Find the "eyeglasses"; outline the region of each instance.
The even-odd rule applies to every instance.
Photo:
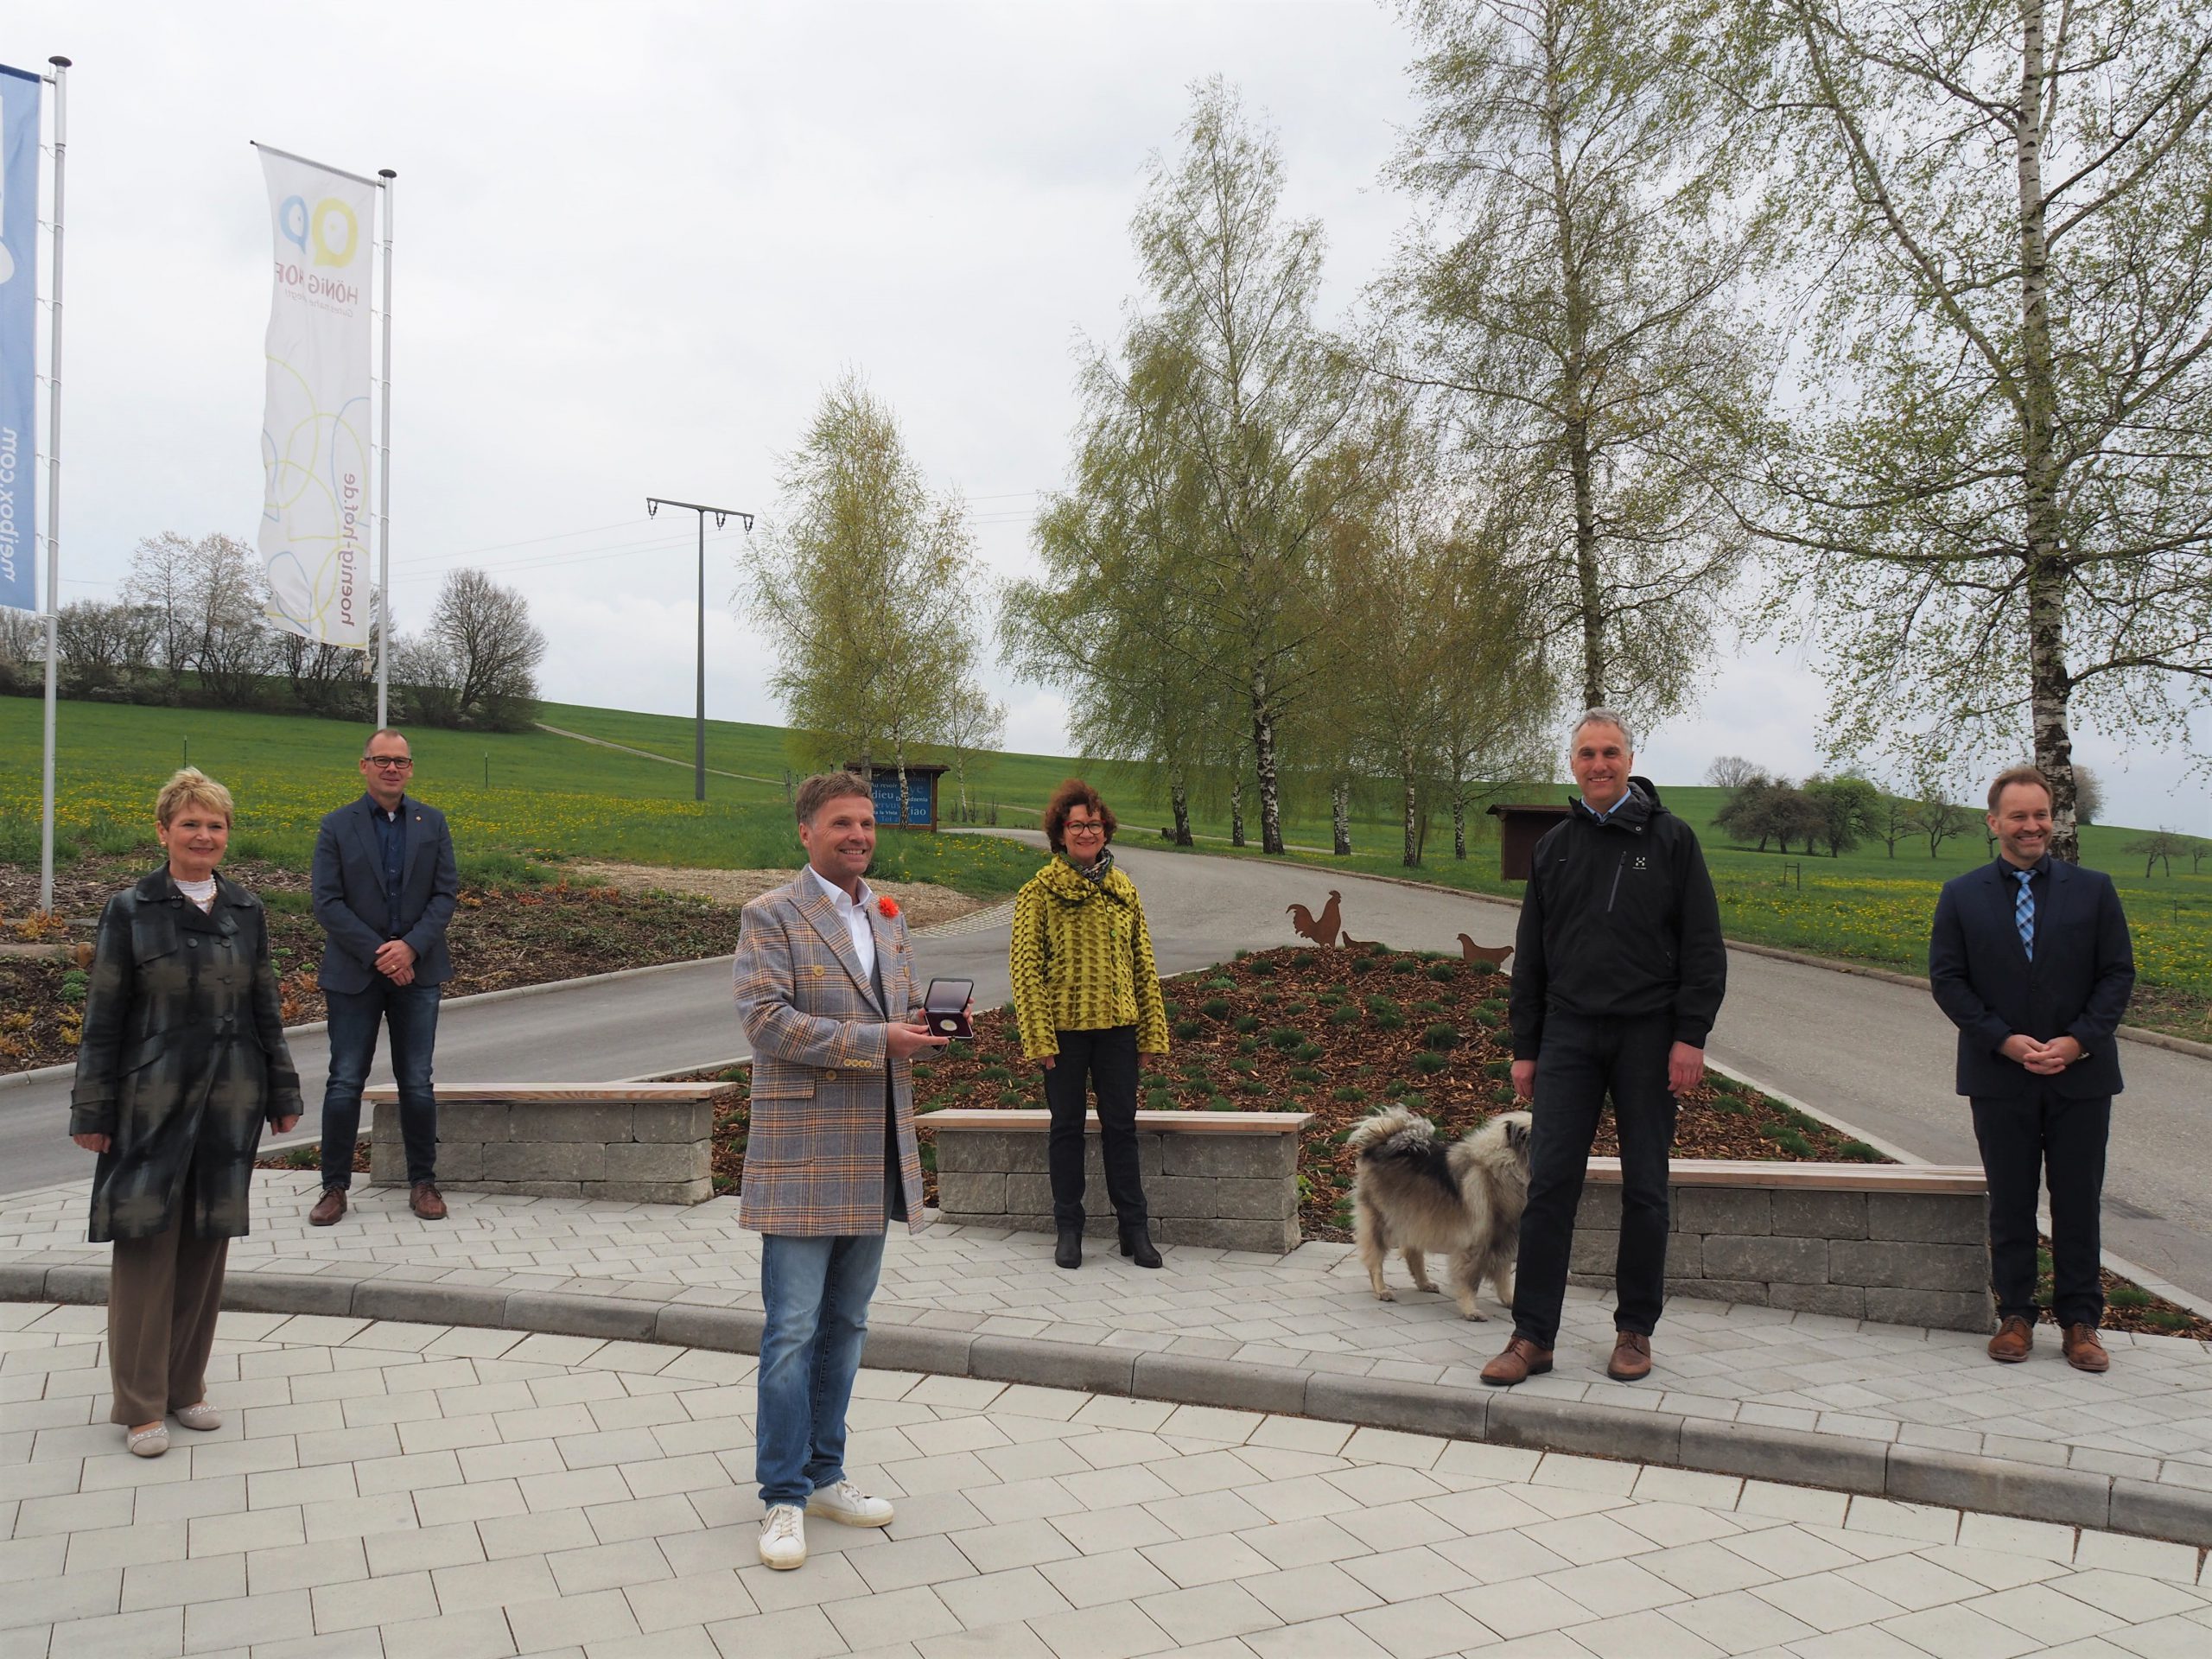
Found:
[[[1068,835],[1073,835],[1090,833],[1105,834],[1106,825],[1099,821],[1070,819],[1064,823],[1064,832]]]
[[[404,770],[412,767],[411,758],[371,755],[364,757],[366,763],[380,770]]]

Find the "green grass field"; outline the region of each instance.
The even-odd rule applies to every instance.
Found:
[[[531,861],[582,857],[667,866],[734,868],[796,868],[802,855],[781,785],[711,779],[708,802],[694,803],[690,772],[540,732],[504,735],[423,730],[411,734],[417,765],[412,788],[448,813],[466,874],[513,878]],[[312,718],[199,709],[164,709],[69,702],[59,712],[57,818],[68,856],[80,845],[118,852],[150,837],[151,801],[162,779],[187,760],[232,789],[238,802],[236,854],[303,868],[321,815],[359,792],[359,728]],[[882,836],[877,868],[886,879],[929,880],[985,896],[1011,893],[1037,866],[1027,849],[982,837],[891,834]],[[0,698],[0,861],[36,863],[41,706],[35,699]]]
[[[682,718],[548,703],[545,723],[663,756],[675,766],[538,731],[506,736],[420,731],[415,787],[449,812],[466,860],[482,874],[512,875],[527,861],[584,856],[672,867],[795,867],[801,855],[785,801],[783,776],[797,765],[782,728],[709,721],[707,764],[715,770],[704,806],[691,801],[692,722]],[[357,728],[302,717],[69,702],[60,709],[60,820],[72,842],[117,850],[142,836],[157,784],[187,757],[238,793],[240,852],[303,864],[319,816],[354,791]],[[1732,849],[1712,823],[1722,791],[1662,786],[1666,804],[1695,827],[1706,847],[1731,937],[1914,972],[1923,969],[1926,931],[1940,883],[1988,855],[1980,833],[1951,841],[1931,860],[1923,843],[1900,846],[1894,860],[1878,844],[1834,859]],[[2141,863],[2119,849],[2140,831],[2098,825],[2083,830],[2084,861],[2114,874],[2134,926],[2141,982],[2135,1017],[2190,1035],[2212,1037],[2212,873],[2143,875]],[[1029,824],[1055,784],[1079,771],[1096,780],[1123,820],[1123,840],[1155,845],[1167,810],[1128,770],[1050,755],[1001,753],[970,764],[970,794],[1007,824]],[[1404,868],[1396,821],[1375,809],[1354,816],[1354,856],[1294,852],[1300,861],[1518,897],[1519,887],[1499,879],[1494,820],[1475,817],[1469,859],[1451,857],[1448,822],[1432,823],[1425,864]],[[1033,854],[985,837],[886,834],[879,867],[887,878],[935,880],[982,895],[1010,893],[1035,866]],[[0,698],[0,861],[35,862],[40,707],[35,699]],[[1325,802],[1294,802],[1284,825],[1290,843],[1328,844]],[[1218,803],[1193,819],[1202,836],[1225,837],[1226,815]],[[1560,798],[1563,785],[1529,791],[1535,799]],[[953,785],[946,779],[940,809],[950,815]]]

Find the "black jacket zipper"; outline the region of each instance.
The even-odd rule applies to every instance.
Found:
[[[1607,913],[1611,913],[1614,908],[1619,884],[1629,853],[1624,849],[1617,866],[1616,872],[1608,897]]]

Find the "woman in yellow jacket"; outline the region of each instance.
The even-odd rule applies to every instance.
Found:
[[[1166,1054],[1169,1043],[1165,1006],[1141,901],[1135,884],[1116,867],[1109,847],[1117,823],[1089,784],[1071,779],[1057,791],[1044,812],[1043,825],[1055,856],[1016,896],[1009,969],[1024,1057],[1040,1065],[1051,1122],[1047,1161],[1057,1232],[1056,1264],[1066,1269],[1080,1267],[1084,1223],[1086,1081],[1096,1092],[1106,1188],[1117,1217],[1122,1253],[1146,1268],[1163,1264],[1149,1235],[1135,1128],[1141,1054]]]

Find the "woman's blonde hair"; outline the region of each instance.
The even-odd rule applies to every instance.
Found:
[[[188,766],[175,772],[158,792],[156,806],[157,823],[165,828],[172,823],[178,812],[189,804],[220,810],[227,825],[234,820],[234,803],[231,791],[195,768]]]

